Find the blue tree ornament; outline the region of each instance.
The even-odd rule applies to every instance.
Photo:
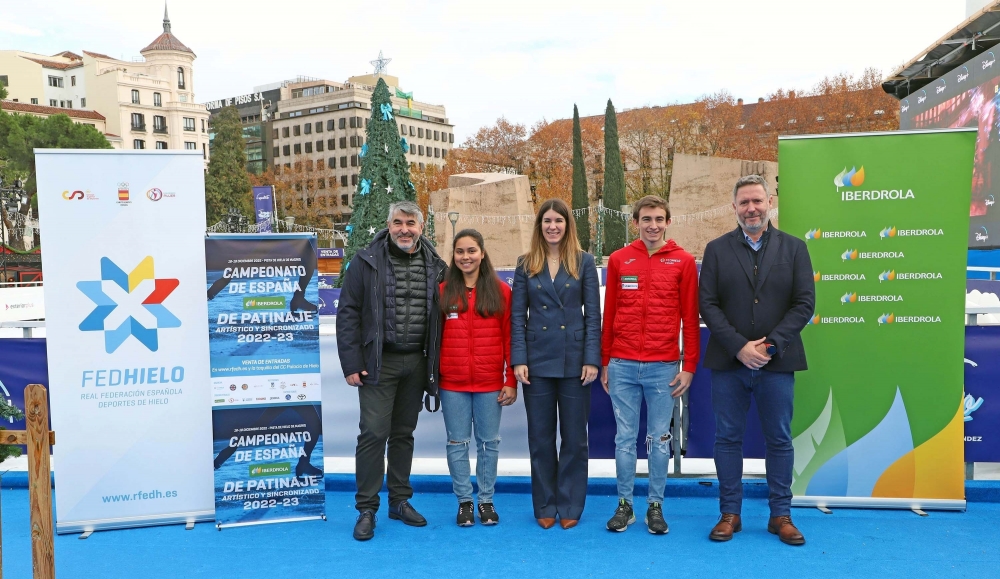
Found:
[[[401,146],[402,149],[404,153],[408,152],[408,145],[407,141],[405,137],[403,137],[400,142]]]
[[[392,105],[389,103],[384,103],[380,105],[380,110],[382,114],[384,121],[388,121],[393,118],[392,111]]]
[[[362,147],[359,155],[361,158],[365,157],[368,151],[368,145],[366,142]]]
[[[370,192],[371,185],[371,181],[368,179],[362,179],[359,194],[364,196]]]

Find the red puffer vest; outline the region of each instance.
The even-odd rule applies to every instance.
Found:
[[[602,362],[606,367],[611,357],[645,362],[660,361],[678,361],[681,356],[679,339],[683,320],[684,360],[682,371],[694,372],[699,358],[700,346],[698,303],[698,275],[694,258],[671,239],[651,257],[641,239],[615,252],[609,258],[606,287],[602,341]]]
[[[475,288],[467,292],[468,308],[463,312],[454,311],[442,303],[442,309],[445,317],[440,355],[440,378],[439,387],[447,390],[478,393],[483,392],[497,392],[504,386],[517,387],[510,364],[510,311],[511,291],[507,284],[497,280],[505,306],[502,316],[484,318],[475,311]],[[439,287],[443,294],[444,283]]]

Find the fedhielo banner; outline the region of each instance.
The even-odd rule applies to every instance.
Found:
[[[256,223],[261,224],[259,232],[272,232],[272,221],[274,214],[274,186],[259,186],[253,188],[254,204],[256,219]]]
[[[44,263],[48,369],[53,430],[59,432],[59,443],[55,447],[57,532],[68,532],[209,520],[213,518],[207,326],[204,293],[204,161],[200,153],[181,151],[105,151],[36,149],[40,226],[59,234],[46,237]]]
[[[792,432],[795,451],[793,491],[797,504],[892,507],[964,508],[962,355],[963,351],[966,240],[975,130],[950,130],[779,138],[782,197],[782,229],[806,240],[816,281],[816,310],[802,334],[810,369],[797,374]]]
[[[1000,462],[1000,357],[996,356],[1000,349],[1000,326],[967,326],[966,331],[965,371],[963,405],[962,409],[964,425],[965,445],[965,462]]]
[[[318,276],[314,234],[212,235],[205,241],[212,376],[216,523],[220,527],[317,518],[325,517],[321,407]]]

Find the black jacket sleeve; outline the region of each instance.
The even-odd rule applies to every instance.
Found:
[[[511,305],[511,339],[510,362],[511,366],[528,364],[526,338],[526,329],[528,305],[528,297],[527,276],[520,259],[518,260],[512,288]]]
[[[581,267],[581,275],[584,311],[585,336],[584,347],[584,364],[601,367],[601,328],[600,283],[594,257],[584,252]]]
[[[732,356],[736,356],[749,340],[738,332],[734,326],[730,323],[722,309],[719,296],[719,270],[717,242],[711,242],[706,248],[703,259],[699,287],[699,301],[700,313],[713,338]],[[725,237],[719,240],[724,241]]]
[[[793,285],[790,300],[790,306],[780,321],[768,335],[768,341],[774,343],[777,349],[777,356],[781,356],[787,347],[791,338],[799,334],[807,324],[815,309],[815,283],[809,254],[804,242],[786,235],[784,241],[795,243],[796,250],[794,255],[792,275]]]
[[[367,265],[359,256],[355,254],[344,274],[344,281],[339,301],[336,322],[338,352],[343,372],[345,376],[366,371],[363,349],[364,340],[362,335],[361,320],[364,309],[365,290],[364,285],[364,269]]]

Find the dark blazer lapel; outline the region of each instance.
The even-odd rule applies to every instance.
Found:
[[[730,244],[734,251],[735,257],[742,267],[746,275],[749,282],[753,285],[753,279],[752,264],[746,248],[742,239],[742,230],[738,227],[735,231],[730,234],[729,239]]]
[[[767,245],[764,249],[764,254],[761,259],[759,275],[758,276],[758,288],[762,287],[771,267],[780,251],[782,233],[775,229],[772,224],[767,225],[771,230],[769,239]]]
[[[543,264],[543,269],[537,276],[543,288],[555,301],[561,305],[562,303],[554,286],[547,267],[547,264]],[[563,271],[561,266],[558,274],[557,272],[557,279]]]

